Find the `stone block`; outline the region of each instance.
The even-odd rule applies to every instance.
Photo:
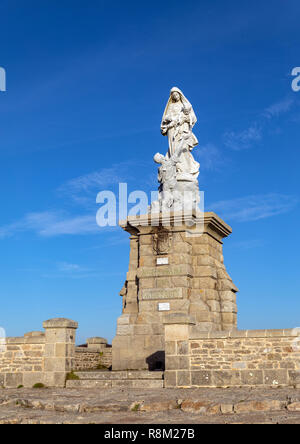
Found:
[[[250,371],[246,370],[245,371],[241,371],[242,383],[244,385],[254,386],[257,385],[261,385],[264,383],[263,372],[264,371],[258,370],[254,370]]]
[[[44,375],[44,384],[48,387],[65,387],[66,381],[66,372],[56,372],[52,371],[50,372],[45,372]]]
[[[163,379],[163,372],[155,371],[129,371],[123,373],[127,373],[127,377],[126,375],[121,379],[127,379],[125,378],[131,379],[135,379],[135,380],[139,379],[144,380]],[[112,375],[113,372],[109,372],[109,376]]]
[[[147,245],[148,244],[144,245],[140,245],[140,255],[143,256],[154,256],[154,251],[152,245]]]
[[[128,336],[133,335],[134,331],[134,325],[117,325],[117,335],[120,336]]]
[[[133,325],[132,328],[132,333],[134,336],[145,335],[152,335],[153,333],[152,325],[146,324],[142,325],[142,324],[140,325]]]
[[[177,354],[176,347],[176,341],[166,341],[165,344],[165,351],[166,355],[173,355]]]
[[[177,288],[183,287],[190,288],[191,284],[191,278],[187,276],[182,276],[180,277],[172,277],[171,280],[171,285],[175,287],[175,288],[179,287]]]
[[[141,256],[139,260],[139,266],[142,267],[154,267],[156,264],[155,260],[155,256]],[[137,267],[134,267],[136,268],[132,271],[135,273],[136,276],[136,271]]]
[[[218,301],[213,300],[209,300],[208,299],[207,304],[210,308],[211,312],[219,312],[221,311],[220,306],[220,302]]]
[[[24,334],[24,338],[30,338],[44,336],[45,334],[44,332],[36,331],[31,331],[33,332],[29,332]]]
[[[156,285],[157,289],[170,289],[172,292],[172,281],[171,277],[158,277],[160,278],[156,278]]]
[[[5,378],[5,382],[4,384],[5,388],[15,388],[19,386],[19,385],[23,385],[23,373],[6,373]]]
[[[216,290],[217,284],[217,280],[211,277],[202,277],[204,278],[199,278],[199,288],[205,290],[207,289]]]
[[[186,356],[168,356],[167,354],[165,361],[165,365],[167,370],[172,370],[189,369],[189,358]]]
[[[236,303],[236,293],[232,291],[219,291],[219,295],[221,300],[223,303],[228,302]]]
[[[141,298],[143,301],[152,300],[158,300],[156,301],[165,300],[182,299],[183,297],[183,292],[182,288],[170,288],[165,287],[161,288],[142,289],[141,294]]]
[[[34,384],[40,383],[44,384],[44,373],[42,372],[24,372],[23,377],[23,383],[24,387],[31,388],[32,388]]]
[[[164,384],[164,381],[162,380],[133,380],[132,383],[132,388],[147,389],[158,389],[163,388]]]
[[[164,374],[164,384],[165,388],[177,387],[176,386],[176,371],[166,370]]]
[[[189,341],[187,340],[185,341],[178,341],[177,344],[177,354],[180,355],[188,355],[189,353]]]
[[[238,290],[238,288],[234,285],[232,281],[228,279],[218,279],[218,283],[217,288],[219,291],[224,291],[233,290],[237,292]]]
[[[241,375],[239,371],[234,371],[228,370],[230,371],[213,371],[212,374],[212,382],[214,386],[219,387],[236,386],[240,386],[241,384]]]
[[[192,247],[192,254],[196,256],[199,255],[203,255],[210,256],[210,246],[207,244],[194,244]]]
[[[66,358],[52,357],[50,358],[45,358],[44,361],[44,367],[46,372],[55,372],[66,371]]]
[[[187,325],[172,324],[168,325],[165,325],[165,340],[167,341],[188,340],[189,338],[189,326]]]
[[[270,330],[266,330],[266,336],[269,337],[284,337],[285,333],[286,332],[282,329],[268,329]]]
[[[221,404],[220,409],[222,414],[233,414],[234,412],[234,406],[231,404]]]
[[[58,329],[56,328],[77,329],[78,327],[78,323],[72,320],[64,318],[55,318],[53,319],[48,320],[44,322],[43,323],[43,328],[46,329]]]
[[[193,269],[190,265],[184,264],[179,265],[172,265],[160,267],[152,267],[138,268],[137,273],[137,277],[140,279],[144,278],[157,277],[155,278],[161,277],[184,276],[193,276]]]
[[[291,385],[295,386],[300,384],[300,370],[289,370],[288,373],[288,377],[289,385]]]
[[[224,313],[237,313],[237,307],[235,303],[234,302],[226,301],[222,301],[221,304],[221,312]]]
[[[284,385],[288,385],[288,374],[287,370],[264,370],[264,382],[266,385],[273,386]]]
[[[180,387],[190,387],[191,383],[191,372],[189,371],[184,371],[180,370],[178,371],[177,372],[177,386]]]
[[[205,370],[201,371],[192,371],[191,374],[191,382],[192,386],[211,386],[212,384],[212,374],[210,371],[206,371]]]
[[[209,278],[211,277],[215,279],[217,279],[217,272],[215,267],[211,266],[202,266],[204,265],[200,266],[194,267],[194,276],[197,277],[209,277]]]
[[[234,313],[222,313],[222,323],[227,324],[236,324],[237,318],[236,314]]]
[[[247,362],[243,361],[239,361],[237,362],[233,362],[232,365],[232,369],[235,370],[246,370],[247,368]]]

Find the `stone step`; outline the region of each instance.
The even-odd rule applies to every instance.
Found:
[[[131,371],[127,371],[93,372],[73,372],[79,379],[68,380],[66,386],[68,388],[94,388],[98,387],[105,388],[123,387],[130,388],[163,388],[164,384],[163,377],[165,372],[158,371],[154,372],[146,371]]]
[[[146,371],[131,371],[127,370],[125,371],[88,371],[90,372],[80,371],[74,372],[75,375],[79,377],[80,380],[99,380],[103,381],[118,380],[162,380],[163,378],[164,372],[160,371],[152,371],[154,372]]]
[[[87,379],[83,380],[69,380],[65,383],[67,388],[126,388],[145,389],[149,389],[164,388],[164,381],[161,379],[154,380],[156,379],[143,379],[145,380],[140,379],[134,380],[135,379],[128,380],[130,379],[116,380],[108,380]]]

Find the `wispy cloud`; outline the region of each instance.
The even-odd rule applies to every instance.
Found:
[[[51,237],[63,235],[73,235],[94,234],[110,230],[116,230],[118,227],[110,227],[100,228],[96,222],[96,213],[98,208],[96,204],[96,197],[99,191],[109,189],[113,186],[125,181],[126,177],[133,177],[132,172],[133,168],[138,168],[143,166],[143,161],[132,161],[115,164],[111,167],[107,168],[74,178],[66,182],[57,189],[58,194],[67,201],[72,201],[84,208],[84,214],[71,215],[64,211],[55,210],[29,213],[25,215],[19,220],[10,224],[0,227],[0,239],[15,235],[16,233],[31,231],[43,237]]]
[[[38,233],[42,236],[48,237],[60,235],[90,234],[94,233],[99,232],[99,228],[96,223],[96,219],[94,215],[85,215],[79,216],[69,217],[55,221],[51,223],[44,226],[38,227]]]
[[[227,131],[223,136],[225,146],[235,151],[239,151],[249,149],[253,147],[262,140],[266,127],[270,122],[271,120],[276,118],[283,114],[288,113],[292,107],[295,102],[295,99],[291,97],[286,97],[281,100],[271,105],[265,109],[249,127],[241,131]]]
[[[31,213],[26,215],[18,221],[2,227],[0,227],[0,238],[12,236],[20,232],[32,231],[43,237],[50,237],[62,235],[89,234],[94,234],[100,231],[100,229],[96,222],[96,218],[95,215],[85,215],[73,216],[67,215],[62,212],[51,211],[46,211],[47,212]]]
[[[108,277],[114,277],[119,276],[123,273],[119,272],[102,272],[97,269],[88,268],[81,265],[65,262],[59,262],[49,271],[42,273],[41,277],[48,279],[82,279],[91,278],[104,279]],[[36,275],[38,272],[38,270],[35,270]]]
[[[248,239],[250,240],[245,240],[231,243],[231,248],[244,249],[246,250],[251,249],[255,249],[261,247],[265,244],[265,243],[266,242],[260,239]]]
[[[200,161],[201,166],[201,170],[219,170],[227,161],[224,156],[220,149],[213,144],[209,143],[202,146],[196,147],[193,153],[194,156],[197,161]]]
[[[55,267],[55,270],[49,273],[43,274],[43,276],[48,278],[61,277],[65,278],[78,279],[96,277],[99,275],[99,270],[98,272],[94,269],[77,264],[66,262],[58,262]]]
[[[116,165],[110,168],[105,168],[98,171],[92,172],[88,174],[77,177],[68,181],[60,187],[59,187],[58,191],[65,193],[75,194],[81,192],[87,192],[92,189],[106,187],[110,185],[118,183],[122,180],[122,176],[120,172],[121,167],[120,165]]]
[[[295,208],[299,201],[297,197],[288,195],[270,193],[272,194],[259,195],[255,195],[229,200],[217,202],[211,205],[210,209],[216,212],[226,220],[230,220],[238,222],[243,222],[254,221],[271,217],[289,212]]]
[[[134,177],[132,172],[142,168],[146,164],[141,160],[128,160],[128,161],[117,163],[108,168],[104,168],[72,179],[67,181],[58,188],[57,191],[60,197],[70,199],[77,204],[89,207],[93,206],[95,209],[95,200],[98,192],[105,190],[109,190],[120,183],[127,183]]]
[[[64,272],[79,272],[85,270],[87,269],[82,268],[80,265],[76,264],[69,263],[65,262],[60,262],[56,265],[58,266],[58,270]]]
[[[288,112],[291,108],[294,103],[294,99],[289,97],[287,97],[282,100],[277,102],[266,108],[263,114],[266,118],[271,119],[271,118],[279,116],[280,114]]]
[[[224,142],[226,146],[235,151],[238,151],[248,149],[256,142],[260,141],[262,137],[262,128],[255,124],[247,129],[240,132],[235,132],[233,131],[224,133]]]

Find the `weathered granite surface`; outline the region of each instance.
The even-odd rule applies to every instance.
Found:
[[[13,390],[0,390],[0,424],[52,424],[56,423],[75,424],[92,424],[96,423],[113,424],[210,424],[271,423],[300,424],[300,390],[286,389],[232,389],[222,390],[205,388],[192,390],[180,389],[129,389],[79,389],[54,389],[32,390],[27,389]]]

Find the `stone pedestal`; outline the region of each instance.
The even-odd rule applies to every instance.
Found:
[[[118,320],[116,336],[113,341],[113,370],[134,369],[164,369],[164,333],[163,318],[166,313],[182,313],[190,316],[200,331],[229,331],[237,328],[236,288],[226,270],[223,259],[222,240],[232,232],[231,228],[214,213],[193,213],[183,218],[181,214],[160,214],[151,218],[150,215],[129,218],[120,224],[124,230],[130,233],[130,259],[126,282],[120,294],[123,298],[123,312]]]

